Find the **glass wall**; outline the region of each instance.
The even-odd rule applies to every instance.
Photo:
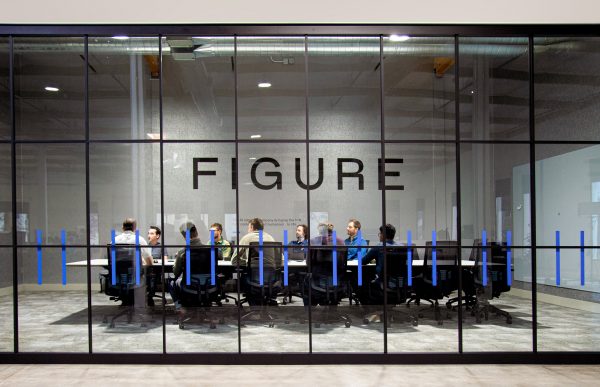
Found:
[[[196,35],[187,30],[185,34],[0,37],[0,259],[5,270],[0,275],[0,352],[220,354],[384,354],[567,351],[597,350],[599,232],[600,168],[594,67],[600,54],[597,38],[567,37],[511,37],[413,36],[341,34]],[[14,317],[14,299],[18,302],[18,324]]]

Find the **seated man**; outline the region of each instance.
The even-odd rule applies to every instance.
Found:
[[[390,224],[386,224],[385,227],[381,226],[378,233],[379,239],[379,243],[368,251],[367,254],[362,257],[362,265],[366,265],[375,260],[376,265],[374,277],[367,279],[367,286],[363,286],[357,293],[360,302],[364,305],[371,304],[372,300],[369,298],[370,294],[375,294],[380,293],[380,289],[384,272],[384,239],[385,241],[385,246],[398,246],[394,241],[396,230],[394,226]],[[371,288],[369,292],[369,287]]]
[[[217,248],[218,256],[217,260],[229,260],[231,257],[231,250],[230,243],[222,237],[222,225],[219,223],[214,223],[209,227],[214,233],[214,244]]]
[[[348,225],[346,229],[349,237],[344,241],[345,245],[349,246],[347,256],[347,260],[350,261],[357,259],[358,257],[359,250],[361,250],[361,254],[363,258],[367,251],[366,248],[361,248],[356,246],[367,246],[366,240],[358,238],[358,234],[361,228],[361,223],[356,219],[350,219]]]
[[[186,248],[184,247],[177,252],[175,256],[175,262],[173,269],[174,278],[169,290],[177,310],[182,306],[179,301],[182,289],[182,283],[185,266],[186,256]],[[186,233],[189,229],[190,239],[190,246],[198,246],[202,245],[196,226],[193,222],[187,221],[180,226],[180,231],[184,239],[186,238]]]
[[[136,239],[135,232],[137,228],[137,223],[135,219],[131,218],[127,218],[123,221],[122,228],[123,232],[115,237],[115,244],[119,244],[136,245]],[[145,299],[146,290],[143,285],[134,289],[134,298],[133,302],[136,307],[140,307],[145,306],[144,297]],[[150,249],[146,247],[140,247],[141,262],[142,266],[147,267],[152,266],[153,263]],[[138,241],[140,246],[146,246],[148,245],[145,239],[140,236]],[[144,269],[141,272],[141,284],[147,283],[144,277]]]
[[[151,249],[152,261],[157,262],[156,267],[147,267],[146,274],[147,272],[147,287],[148,295],[147,300],[148,306],[154,306],[153,298],[155,294],[157,285],[157,278],[159,278],[161,274],[161,259],[167,260],[168,256],[167,248],[161,248],[160,243],[161,231],[159,227],[155,226],[150,226],[148,232],[148,243]]]
[[[308,239],[308,226],[304,224],[299,224],[296,229],[296,240],[289,243],[289,247],[294,247],[290,251],[290,259],[295,260],[301,261],[306,259]]]
[[[262,220],[258,218],[252,218],[248,224],[248,233],[240,240],[238,249],[232,258],[232,266],[238,266],[236,265],[244,266],[248,266],[248,247],[251,242],[259,242],[259,231],[264,229],[264,224]],[[279,267],[280,262],[273,262],[267,260],[269,259],[276,259],[278,258],[265,257],[264,265],[267,267]],[[263,231],[263,242],[274,242],[274,238],[269,234]],[[259,263],[256,259],[249,263],[253,267],[258,267]]]

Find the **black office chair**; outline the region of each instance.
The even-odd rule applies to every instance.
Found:
[[[269,309],[278,305],[277,298],[282,290],[281,265],[282,242],[263,242],[262,250],[263,254],[263,280],[261,285],[260,276],[260,268],[259,264],[260,254],[260,247],[258,242],[251,242],[248,251],[248,260],[245,273],[242,277],[242,284],[244,296],[240,301],[240,305],[247,303],[251,309],[242,315],[241,320],[248,321],[254,316],[258,316],[260,322],[267,322],[269,327],[273,327],[276,319]]]
[[[115,302],[121,301],[122,304],[119,312],[110,319],[109,328],[114,328],[116,319],[122,316],[127,315],[127,323],[131,323],[135,312],[134,305],[135,298],[134,295],[135,291],[143,291],[138,288],[145,287],[142,283],[136,286],[136,267],[140,272],[140,279],[141,277],[142,265],[141,258],[135,266],[136,247],[132,245],[119,244],[114,246],[115,260],[115,265],[113,266],[112,252],[114,247],[110,244],[107,248],[108,266],[108,273],[105,274],[104,281],[104,286],[105,294],[109,296],[109,299]],[[103,317],[103,323],[108,323],[108,314]],[[137,307],[141,307],[145,305],[137,305]],[[113,281],[113,271],[114,273],[114,284]]]
[[[462,299],[462,305],[467,311],[472,309],[476,301],[476,295],[473,271],[473,267],[462,267],[462,290],[463,294]],[[482,250],[481,243],[481,239],[475,239],[471,251],[469,258],[469,261],[476,261],[477,259],[481,259]],[[458,304],[458,297],[453,297],[446,302],[447,309],[456,310],[455,304]]]
[[[309,271],[303,284],[302,294],[306,304],[310,293],[311,304],[314,311],[312,315],[315,322],[315,327],[320,327],[321,323],[332,323],[340,320],[344,322],[345,327],[350,327],[352,322],[348,314],[339,312],[338,305],[343,298],[350,297],[352,293],[349,279],[347,276],[347,246],[335,246],[336,255],[337,285],[334,280],[333,264],[334,250],[333,246],[315,246],[310,250],[309,257]],[[321,309],[318,307],[324,307],[324,312],[317,316],[316,312]]]
[[[384,293],[387,294],[387,304],[390,308],[388,312],[388,326],[397,319],[399,315],[402,315],[404,320],[410,321],[414,327],[418,325],[418,317],[393,308],[395,306],[404,304],[410,295],[410,288],[408,284],[408,247],[404,246],[390,246],[386,247],[385,262],[387,273],[387,280],[383,282],[382,278],[378,278],[372,281],[368,284],[368,298],[371,305],[382,305],[384,301]],[[381,322],[383,311],[378,311],[364,317],[363,323],[367,324],[372,321],[377,316]]]
[[[438,301],[448,296],[454,291],[458,289],[458,265],[459,253],[456,241],[438,241],[436,245],[436,253],[437,261],[435,273],[436,273],[436,282],[434,285],[433,276],[433,267],[432,263],[433,253],[433,249],[432,242],[426,242],[426,248],[424,256],[423,275],[421,279],[416,282],[415,291],[417,298],[429,300],[433,306],[435,319],[439,325],[443,325],[443,319]],[[451,315],[447,312],[447,319]]]
[[[184,308],[185,312],[181,313],[178,318],[179,329],[185,329],[186,324],[193,322],[207,323],[212,330],[216,328],[215,318],[211,318],[209,310],[212,305],[222,306],[221,301],[222,296],[220,287],[223,276],[216,273],[217,268],[216,255],[216,250],[214,263],[215,267],[215,285],[212,284],[211,271],[211,246],[190,246],[190,283],[187,285],[187,275],[185,265],[180,281],[179,301]],[[222,317],[217,320],[221,324],[225,322]]]
[[[509,312],[502,310],[488,302],[492,299],[500,297],[501,293],[510,291],[510,286],[507,281],[507,249],[506,245],[493,242],[487,248],[488,253],[487,276],[488,284],[484,287],[483,280],[483,265],[481,253],[477,256],[473,270],[473,283],[474,287],[473,291],[476,295],[474,304],[472,308],[472,315],[474,315],[478,324],[483,316],[487,321],[490,312],[506,317],[506,324],[512,324],[512,317]]]

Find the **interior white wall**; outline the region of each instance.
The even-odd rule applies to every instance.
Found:
[[[57,0],[50,2],[36,0],[4,3],[0,23],[12,24],[41,23],[101,24],[122,23],[152,24],[157,23],[208,23],[212,24],[231,23],[373,23],[408,24],[430,23],[441,24],[466,23],[597,23],[600,19],[599,4],[594,0],[576,0],[566,6],[563,0],[532,0],[528,1],[508,0],[492,3],[479,0],[457,0],[453,2],[432,0],[426,2],[402,1],[380,1],[372,4],[361,0],[347,0],[342,3],[338,0],[308,0],[300,2],[283,2],[275,0],[256,0],[249,2],[244,0],[216,1],[181,0],[172,4],[157,0],[131,0],[126,2],[114,0],[99,2],[83,2],[79,0]]]

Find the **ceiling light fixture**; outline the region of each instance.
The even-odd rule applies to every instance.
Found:
[[[155,140],[160,140],[160,133],[147,133],[147,135],[150,139]]]
[[[258,158],[254,157],[250,157],[249,160],[255,160]]]
[[[130,38],[127,36],[114,36],[111,38],[118,40],[127,40]]]
[[[406,35],[400,35],[392,34],[394,35],[390,35],[389,39],[393,42],[402,42],[406,41],[410,39],[410,36]]]
[[[250,138],[253,139],[258,139],[262,137],[260,134],[254,134],[256,135],[251,135]]]
[[[260,82],[262,83],[258,83],[258,87],[261,88],[268,88],[272,86],[271,83],[265,82]]]
[[[47,86],[44,88],[46,91],[53,92],[58,92],[60,89],[56,87],[51,86]]]

